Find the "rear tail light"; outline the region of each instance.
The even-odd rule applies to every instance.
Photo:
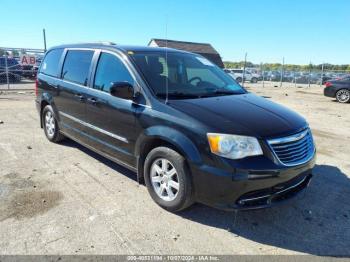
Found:
[[[326,82],[325,85],[325,87],[329,87],[333,85],[329,82]]]
[[[38,80],[36,77],[35,86],[35,95],[38,96]]]

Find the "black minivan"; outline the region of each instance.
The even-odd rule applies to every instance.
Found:
[[[36,105],[40,114],[41,124],[49,141],[56,142],[68,137],[111,160],[136,172],[139,183],[145,183],[152,198],[160,206],[170,211],[179,211],[198,201],[225,210],[253,209],[271,206],[289,199],[308,186],[312,175],[312,169],[315,163],[315,148],[311,131],[305,119],[292,111],[247,91],[207,59],[197,54],[165,48],[121,46],[110,43],[89,43],[54,47],[47,51],[38,74],[36,86]]]

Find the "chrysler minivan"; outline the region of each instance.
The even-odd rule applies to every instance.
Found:
[[[150,195],[157,204],[169,211],[181,211],[196,202],[227,210],[253,209],[273,206],[293,197],[309,185],[315,160],[315,148],[311,131],[305,119],[293,111],[247,91],[222,70],[205,58],[197,54],[165,48],[121,46],[110,43],[88,43],[54,47],[47,51],[39,70],[36,85],[36,104],[40,117],[40,123],[48,140],[56,143],[67,137],[136,173],[139,183],[145,183]]]

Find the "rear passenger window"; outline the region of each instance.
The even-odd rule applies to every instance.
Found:
[[[40,70],[40,72],[50,76],[58,77],[57,76],[59,72],[59,65],[60,59],[62,55],[63,51],[63,49],[56,49],[49,51],[46,55],[42,63]]]
[[[69,81],[77,83],[86,86],[88,81],[88,75],[91,62],[94,52],[95,51],[89,50],[71,50],[67,52],[67,53],[64,64],[62,74],[63,79]]]
[[[110,93],[109,92],[113,82],[128,82],[133,85],[134,81],[128,70],[119,58],[114,55],[107,53],[102,53],[100,57],[96,71],[94,84],[93,88],[96,89]]]

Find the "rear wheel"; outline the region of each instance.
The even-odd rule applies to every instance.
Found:
[[[336,97],[337,101],[341,103],[349,103],[350,101],[350,91],[346,89],[342,89],[338,91],[337,90]]]
[[[251,79],[252,84],[253,83],[257,83],[258,81],[258,79],[254,77]]]
[[[57,143],[64,139],[64,136],[60,133],[56,118],[52,108],[50,105],[46,105],[42,112],[42,121],[45,134],[48,140],[52,142]]]
[[[188,207],[193,203],[192,184],[189,172],[184,157],[172,149],[165,147],[157,147],[149,153],[145,161],[144,171],[147,188],[153,200],[160,206],[168,211],[175,212],[182,210]]]

